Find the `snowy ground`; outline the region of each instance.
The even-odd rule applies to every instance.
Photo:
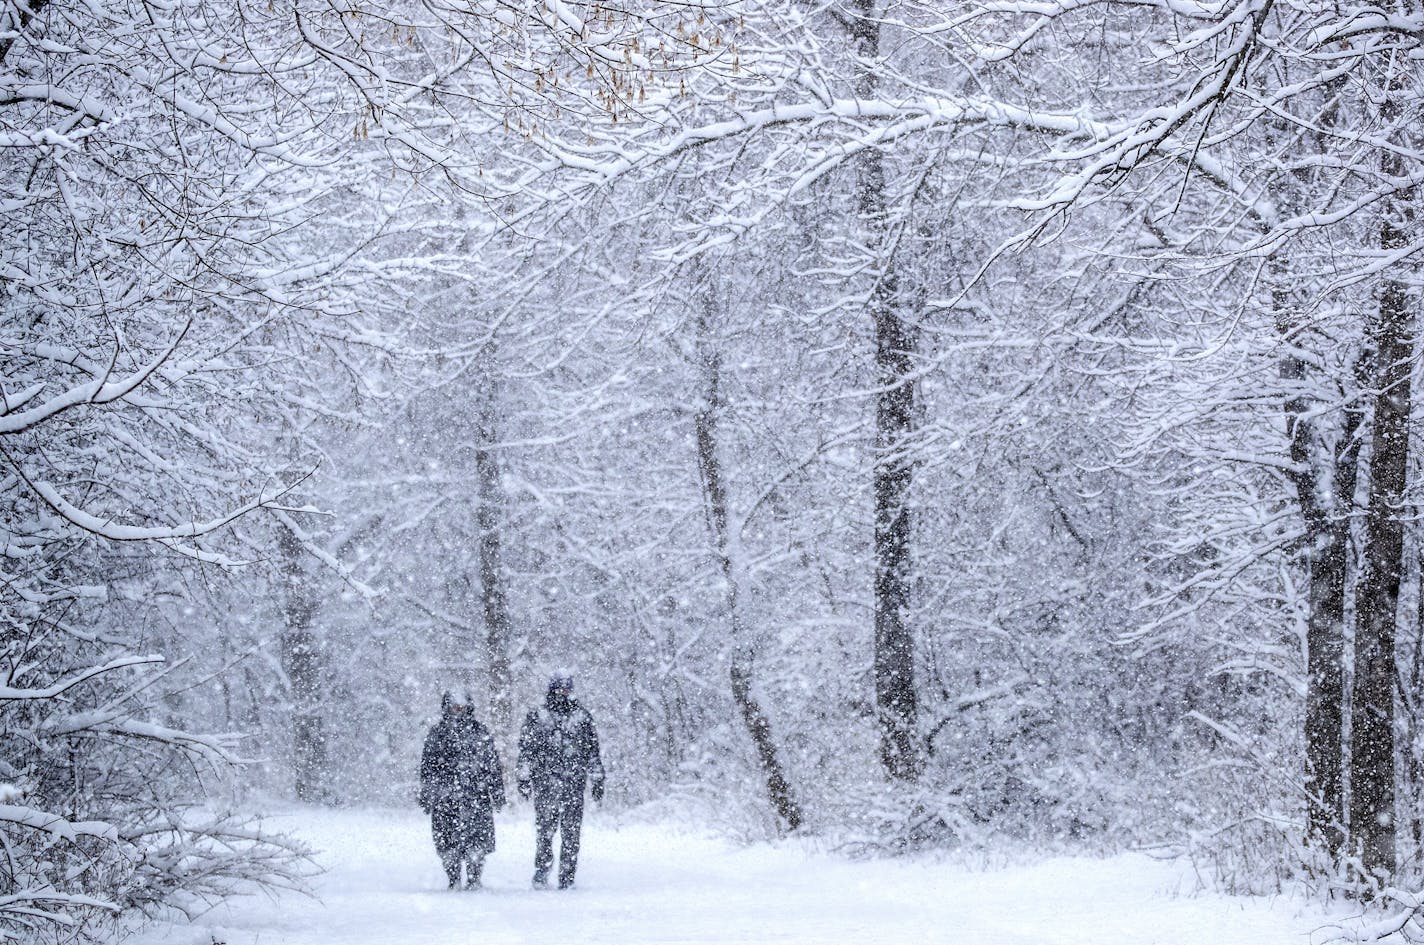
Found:
[[[530,890],[533,832],[527,811],[501,818],[498,850],[489,861],[484,891],[448,892],[428,838],[428,823],[416,813],[381,811],[304,811],[281,818],[285,825],[321,850],[318,898],[246,899],[206,917],[197,928],[151,929],[136,940],[145,945],[427,945],[534,943],[538,945],[732,943],[1027,945],[1303,945],[1328,939],[1328,921],[1311,903],[1293,899],[1243,899],[1196,893],[1189,867],[1133,855],[1104,860],[1060,859],[994,870],[974,870],[926,860],[853,862],[799,843],[745,846],[665,827],[617,826],[596,810],[590,813],[577,889],[567,892]]]

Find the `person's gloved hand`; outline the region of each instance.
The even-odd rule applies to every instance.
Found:
[[[527,801],[531,798],[532,792],[532,787],[530,782],[526,780],[520,780],[517,785],[517,790],[521,798]]]
[[[604,782],[600,780],[593,783],[591,789],[591,794],[594,801],[598,803],[602,802],[604,795]]]

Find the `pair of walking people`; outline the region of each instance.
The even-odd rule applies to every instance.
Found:
[[[536,850],[533,886],[547,888],[553,861],[553,835],[560,834],[558,885],[562,890],[573,886],[577,866],[586,785],[596,801],[602,801],[605,777],[596,730],[590,714],[572,698],[573,678],[565,672],[551,676],[544,704],[529,712],[520,731],[517,776],[519,795],[534,802],[536,818]],[[486,856],[495,850],[494,812],[506,805],[503,771],[491,734],[474,716],[470,700],[447,692],[442,699],[442,717],[426,737],[421,761],[419,803],[432,819],[433,838],[451,888],[479,888]]]

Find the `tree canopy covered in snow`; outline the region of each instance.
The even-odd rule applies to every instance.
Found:
[[[1424,134],[1424,8],[1310,1],[1039,2],[427,0],[395,7],[358,0],[0,0],[0,937],[22,941],[95,937],[131,915],[192,912],[246,887],[301,884],[305,850],[243,816],[262,801],[413,804],[420,741],[446,689],[469,689],[506,760],[552,669],[568,668],[602,731],[611,803],[700,816],[742,836],[818,833],[867,853],[1020,844],[1099,850],[1145,844],[1197,856],[1225,886],[1258,891],[1293,882],[1364,897],[1424,883],[1424,557],[1415,397]]]

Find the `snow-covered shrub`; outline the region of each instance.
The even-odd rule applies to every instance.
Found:
[[[86,634],[75,626],[76,611],[6,607],[2,613],[5,631],[0,638],[0,780],[0,937],[33,942],[86,940],[136,914],[174,912],[192,916],[227,896],[265,886],[299,886],[306,869],[302,845],[225,811],[223,786],[237,761],[231,737],[194,734],[165,724],[162,697],[168,687],[161,657],[134,654],[110,631]]]

